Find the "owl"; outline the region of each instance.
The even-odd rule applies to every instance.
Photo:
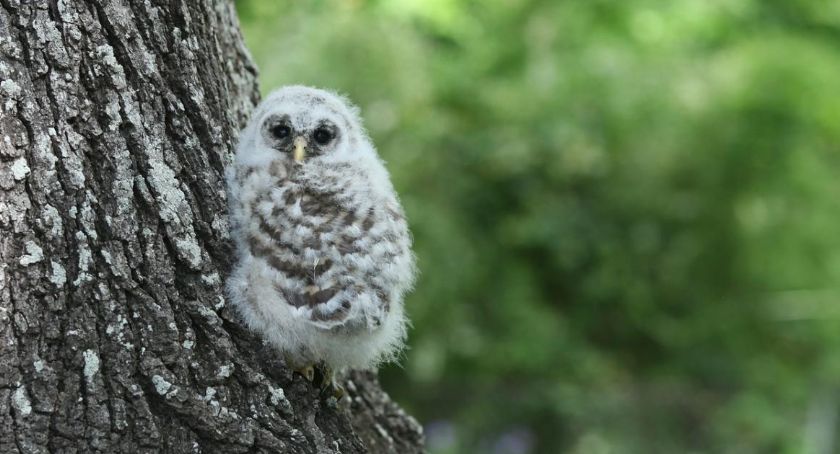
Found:
[[[227,170],[232,229],[237,259],[227,284],[228,296],[248,326],[285,355],[288,364],[312,380],[315,366],[323,366],[331,382],[332,372],[345,368],[372,368],[395,357],[403,345],[407,327],[402,300],[414,283],[415,267],[405,215],[385,167],[363,127],[356,107],[344,98],[329,91],[302,86],[287,86],[273,92],[260,103],[242,134],[232,163]]]

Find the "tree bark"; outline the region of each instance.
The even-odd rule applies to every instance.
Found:
[[[223,172],[240,130],[257,99],[256,71],[243,44],[232,2],[219,0],[0,0],[0,452],[276,452],[293,453],[422,452],[421,428],[386,396],[372,373],[354,372],[344,379],[352,401],[346,410],[322,399],[316,387],[284,367],[279,355],[242,327],[224,300],[223,281],[231,261]]]

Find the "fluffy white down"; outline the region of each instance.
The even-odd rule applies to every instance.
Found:
[[[377,367],[381,362],[395,360],[404,344],[407,322],[403,307],[403,296],[413,285],[415,273],[414,258],[410,251],[410,240],[397,196],[390,181],[388,173],[361,125],[357,110],[345,99],[331,92],[302,86],[289,86],[273,92],[259,105],[241,136],[234,160],[227,170],[231,220],[237,256],[235,266],[227,282],[228,297],[251,329],[263,335],[266,341],[284,353],[292,366],[297,368],[322,361],[333,369]],[[303,128],[324,118],[345,126],[341,140],[331,152],[312,158],[295,170],[299,183],[319,189],[320,180],[336,166],[351,169],[350,174],[339,177],[342,196],[350,200],[348,210],[376,212],[378,223],[367,233],[388,232],[400,239],[393,245],[360,235],[355,244],[364,246],[366,253],[338,255],[334,250],[328,258],[354,272],[361,270],[385,286],[391,304],[376,304],[370,292],[354,294],[346,319],[339,322],[314,320],[311,307],[287,304],[278,293],[278,286],[295,289],[303,285],[271,266],[249,246],[249,235],[257,235],[261,227],[254,213],[271,214],[272,202],[282,200],[285,188],[277,186],[277,175],[285,175],[285,168],[292,169],[287,157],[267,144],[261,133],[262,123],[269,115],[288,114],[296,126]],[[302,224],[282,232],[287,241],[298,243],[308,232],[306,226]],[[295,216],[301,216],[299,205],[284,207],[283,222],[294,222]],[[308,265],[315,252],[306,248],[303,254],[292,258]],[[323,306],[333,309],[349,291],[339,294]],[[387,262],[377,258],[383,250],[389,253]],[[357,226],[345,226],[345,232],[361,231]],[[277,251],[278,256],[291,257],[289,251]],[[387,217],[386,212],[401,215]]]
[[[251,329],[262,334],[269,343],[286,354],[291,366],[296,368],[321,361],[338,371],[343,368],[375,368],[381,363],[396,360],[403,346],[406,333],[406,321],[401,304],[395,305],[380,327],[349,334],[344,334],[320,327],[308,321],[301,312],[290,306],[284,306],[269,314],[246,303],[249,296],[256,298],[277,298],[269,291],[271,281],[263,275],[264,267],[247,260],[237,267],[228,284],[228,289],[232,300]]]

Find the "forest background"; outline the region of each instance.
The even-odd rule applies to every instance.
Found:
[[[246,40],[258,64],[263,93],[283,84],[300,83],[337,89],[357,103],[407,209],[422,275],[406,306],[414,324],[403,361],[382,371],[383,387],[424,425],[432,454],[473,453],[828,453],[840,448],[840,261],[840,2],[815,0],[626,0],[622,1],[456,0],[272,2],[236,1]]]

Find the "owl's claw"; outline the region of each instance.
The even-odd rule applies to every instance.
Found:
[[[312,364],[295,368],[294,371],[302,376],[308,381],[318,386],[320,392],[321,398],[328,402],[332,401],[334,405],[343,406],[349,399],[344,388],[336,379],[336,375],[333,369],[321,362],[317,364]]]
[[[331,391],[330,395],[339,401],[346,395],[346,391],[342,385],[333,379],[326,383],[322,387],[322,392],[327,392]]]
[[[304,377],[308,382],[313,382],[315,377],[315,369],[314,365],[308,365],[294,370],[298,373]]]
[[[335,371],[330,368],[325,366],[323,372],[323,380],[321,386],[321,392],[323,393],[331,391],[331,397],[335,397],[336,401],[341,401],[346,394],[344,387],[336,380]]]
[[[336,399],[340,401],[346,396],[347,396],[346,392],[343,386],[337,383],[333,383],[333,395]]]

